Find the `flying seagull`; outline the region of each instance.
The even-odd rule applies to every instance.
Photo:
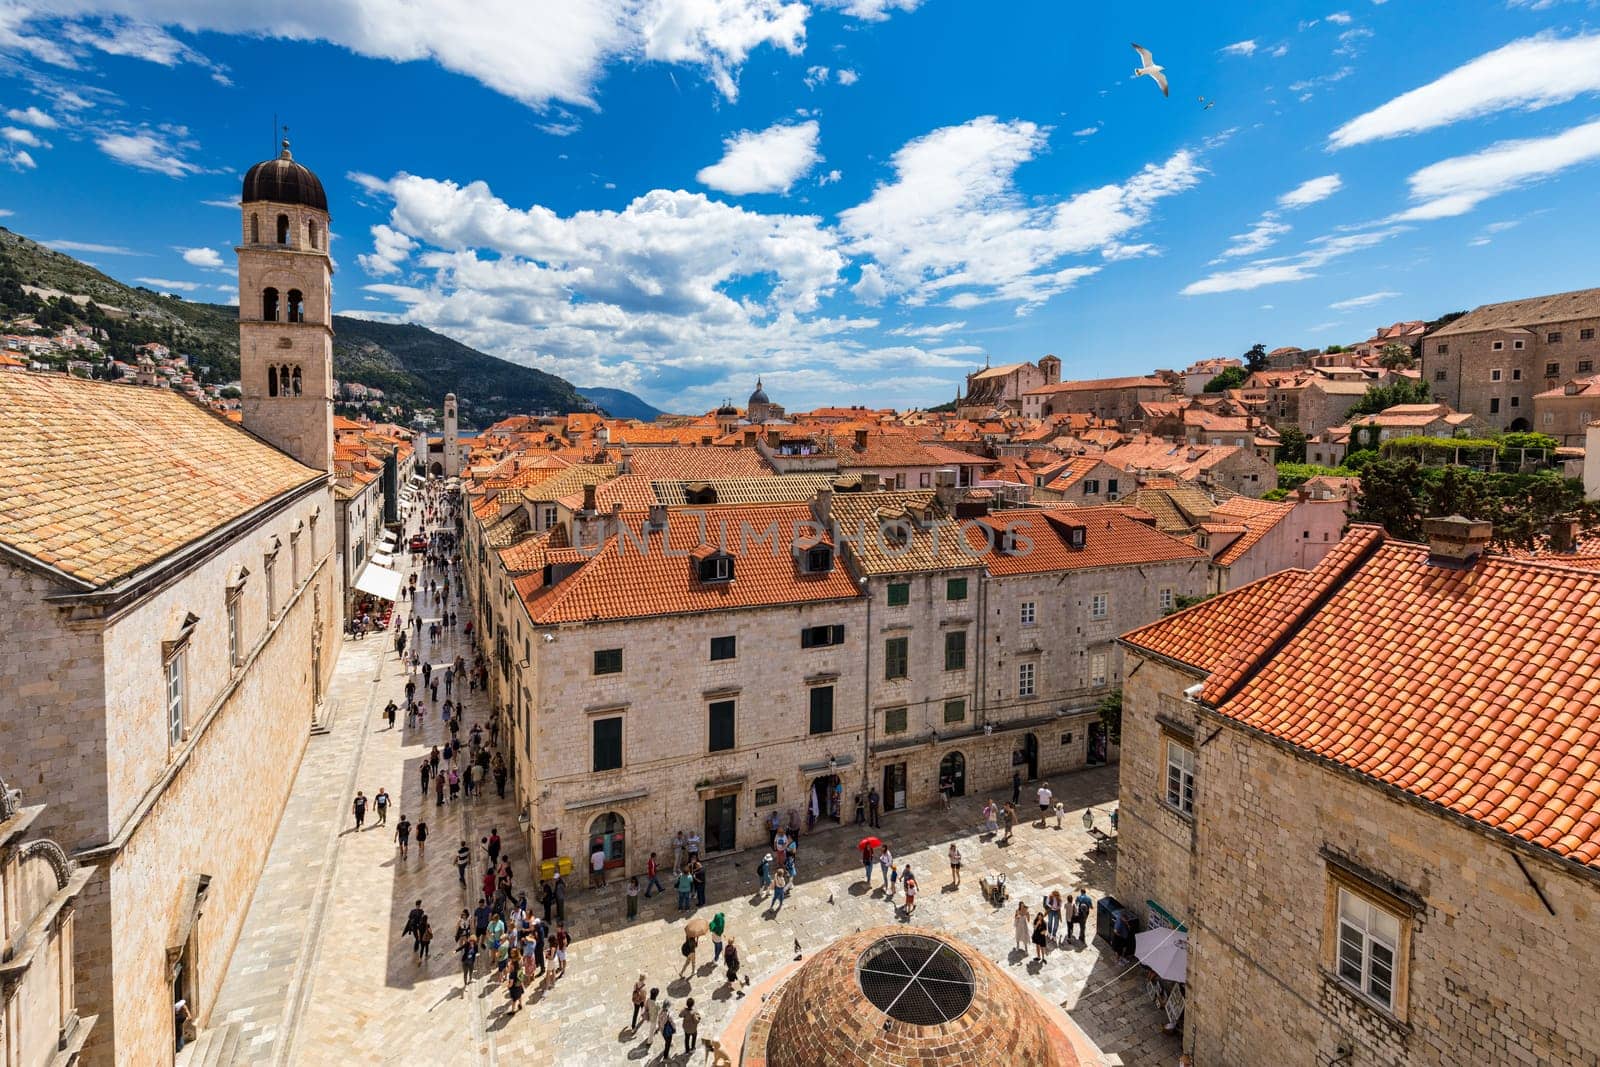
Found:
[[[1211,110],[1215,105],[1215,100],[1209,100],[1202,95],[1197,99],[1204,105],[1202,110]]]
[[[1131,45],[1139,55],[1143,65],[1134,71],[1134,77],[1149,75],[1160,88],[1164,96],[1169,96],[1167,80],[1163,72],[1164,68],[1155,64],[1150,51],[1135,43]]]

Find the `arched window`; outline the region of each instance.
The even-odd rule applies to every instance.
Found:
[[[292,379],[293,387],[292,392],[294,396],[298,396],[302,395],[302,375],[300,367],[294,367],[292,374]]]
[[[623,817],[615,812],[609,812],[594,819],[589,831],[588,853],[591,855],[598,848],[604,852],[606,868],[622,867],[626,859],[625,826]]]
[[[279,214],[277,221],[277,243],[282,244],[289,244],[289,217],[285,214]]]
[[[319,241],[318,223],[314,220],[308,220],[309,246],[313,249],[319,248],[318,239]]]
[[[286,321],[291,322],[304,322],[303,293],[297,289],[292,289],[287,292]]]
[[[279,392],[279,380],[278,371],[276,366],[269,366],[268,371],[268,395],[275,398]]]
[[[279,367],[280,395],[286,397],[292,395],[292,389],[290,371],[288,365],[282,365]]]
[[[279,291],[273,287],[263,289],[262,300],[262,321],[278,321],[279,311]]]
[[[250,243],[254,244],[260,242],[260,234],[259,215],[252,213],[250,227]]]

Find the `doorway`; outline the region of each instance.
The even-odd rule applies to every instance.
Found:
[[[736,849],[737,794],[710,798],[704,802],[704,850],[707,854],[728,851]]]
[[[1029,782],[1038,779],[1038,740],[1036,735],[1028,732],[1021,740],[1020,747],[1013,752],[1013,766],[1024,770],[1024,779]]]
[[[540,860],[556,860],[558,856],[558,831],[554,829],[543,829],[540,835]]]
[[[808,801],[807,829],[826,819],[836,823],[841,822],[842,784],[838,775],[827,775],[812,780]]]
[[[1103,722],[1091,722],[1088,727],[1086,762],[1088,766],[1097,766],[1105,764],[1108,759],[1108,744],[1106,726]]]
[[[959,752],[951,752],[944,756],[939,767],[939,785],[941,792],[945,792],[952,798],[965,797],[965,774],[964,755]]]
[[[589,851],[590,856],[598,847],[605,853],[605,868],[609,870],[624,866],[626,858],[626,844],[625,821],[619,813],[609,812],[593,820],[589,832]]]
[[[885,765],[883,772],[883,786],[882,790],[883,810],[888,811],[900,810],[906,807],[907,764],[904,762]]]

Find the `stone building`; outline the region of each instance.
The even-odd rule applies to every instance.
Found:
[[[1022,395],[1020,409],[1024,417],[1043,418],[1060,413],[1087,413],[1103,420],[1125,423],[1134,418],[1140,404],[1164,400],[1172,394],[1173,388],[1166,380],[1152,377],[1125,377],[1117,378],[1057,382],[1030,389]]]
[[[1558,446],[1585,447],[1588,426],[1600,415],[1600,377],[1586,377],[1570,380],[1555,388],[1536,394],[1533,399],[1534,429],[1555,438]]]
[[[1023,362],[994,367],[989,366],[968,375],[965,394],[957,398],[956,409],[959,418],[983,418],[996,409],[1008,409],[1013,412],[1024,412],[1024,397],[1029,391],[1059,383],[1061,362],[1056,356],[1047,355],[1035,363]]]
[[[1154,925],[1184,924],[1191,934],[1184,1042],[1198,1063],[1350,1063],[1406,1067],[1468,1063],[1592,1064],[1600,1041],[1600,949],[1585,925],[1600,903],[1600,772],[1596,768],[1600,691],[1589,665],[1599,634],[1600,574],[1563,565],[1487,556],[1489,523],[1458,519],[1428,520],[1429,546],[1388,541],[1379,528],[1359,525],[1316,568],[1281,572],[1123,636],[1132,666],[1124,693],[1118,897]]]
[[[1561,387],[1566,380],[1594,375],[1600,350],[1595,331],[1600,325],[1600,287],[1481,306],[1427,335],[1422,344],[1422,380],[1430,385],[1433,396],[1450,404],[1456,410],[1478,414],[1493,430],[1533,430],[1534,395]]]
[[[78,1016],[74,975],[75,903],[93,871],[75,865],[58,844],[46,838],[23,839],[45,806],[23,807],[19,794],[0,779],[0,1061],[10,1067],[68,1067],[76,1062],[97,1020]]]

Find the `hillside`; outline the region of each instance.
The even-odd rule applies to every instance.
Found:
[[[614,418],[631,419],[647,422],[655,420],[662,412],[637,396],[625,390],[602,387],[579,387],[580,394],[595,404],[608,415]]]
[[[237,309],[229,305],[197,303],[119,282],[90,266],[0,226],[0,321],[30,313],[44,325],[83,324],[106,330],[111,354],[122,357],[137,344],[155,340],[209,368],[205,381],[229,381],[238,378]],[[490,356],[418,325],[384,323],[335,315],[334,377],[384,389],[387,399],[404,407],[439,407],[446,393],[457,392],[464,422],[483,426],[503,416],[545,410],[590,410],[595,406],[562,378]],[[46,291],[33,294],[21,286]]]

